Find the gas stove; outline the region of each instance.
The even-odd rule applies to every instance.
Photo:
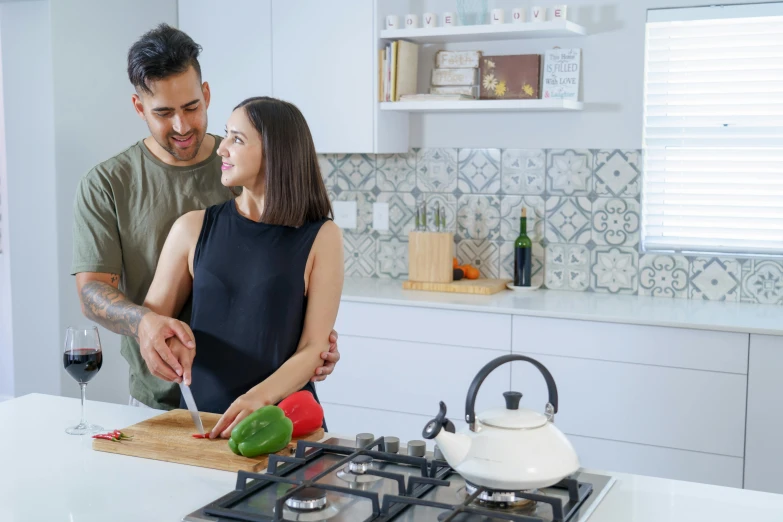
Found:
[[[612,477],[580,471],[556,485],[533,491],[493,491],[470,484],[450,467],[436,448],[434,453],[427,452],[424,441],[409,441],[402,452],[397,437],[375,437],[370,434],[359,434],[354,441],[334,437],[322,442],[299,441],[293,456],[270,455],[267,473],[260,475],[239,470],[235,490],[186,516],[184,522],[219,522],[289,520],[295,521],[366,522],[474,521],[585,522],[615,481]]]

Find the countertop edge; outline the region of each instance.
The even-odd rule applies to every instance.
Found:
[[[547,318],[648,326],[677,328],[759,335],[783,336],[783,308],[772,305],[760,305],[744,303],[730,303],[739,306],[763,306],[775,310],[779,309],[781,326],[777,328],[744,324],[723,324],[719,322],[702,322],[685,319],[675,320],[634,316],[620,316],[598,312],[586,313],[571,311],[540,310],[521,307],[517,308],[502,305],[482,304],[449,303],[436,300],[426,301],[426,294],[430,293],[437,294],[442,299],[445,294],[433,292],[416,292],[424,300],[365,295],[371,290],[363,290],[359,296],[349,291],[341,296],[341,301],[349,302],[460,311]],[[476,296],[483,299],[490,299],[494,296]],[[361,284],[354,280],[353,285]],[[467,294],[457,294],[463,297]]]

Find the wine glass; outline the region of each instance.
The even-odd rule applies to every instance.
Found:
[[[97,327],[83,329],[68,327],[66,331],[65,346],[63,354],[63,362],[66,372],[70,375],[79,383],[81,391],[81,420],[78,425],[67,428],[66,433],[74,435],[80,435],[104,431],[101,426],[85,423],[85,411],[86,389],[87,383],[95,376],[102,366],[102,350]]]

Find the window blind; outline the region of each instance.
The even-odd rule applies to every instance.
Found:
[[[747,254],[783,254],[783,3],[777,3],[649,11],[646,27],[644,114],[643,246],[645,250]]]

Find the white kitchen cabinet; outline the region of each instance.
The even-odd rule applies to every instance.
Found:
[[[272,95],[272,21],[271,0],[233,0],[228,9],[226,4],[217,0],[178,0],[178,26],[203,48],[199,58],[203,81],[208,82],[211,92],[209,112],[208,132],[223,136],[226,122],[234,107],[248,97]]]
[[[507,315],[391,305],[341,302],[335,328],[340,335],[348,335],[382,339],[388,339],[445,345],[470,347],[509,352],[511,345],[511,317]]]
[[[318,387],[332,429],[338,432],[374,431],[376,435],[395,435],[404,440],[420,437],[422,426],[436,414],[440,399],[448,405],[448,418],[464,427],[464,404],[468,386],[479,369],[490,360],[507,353],[520,353],[541,361],[552,373],[558,385],[560,410],[554,421],[575,445],[583,467],[640,474],[733,487],[742,487],[783,493],[783,481],[776,472],[783,457],[777,438],[783,430],[783,408],[772,407],[783,394],[779,376],[783,363],[783,338],[742,333],[525,316],[512,314],[342,300],[336,324],[343,356],[335,376]],[[547,399],[544,380],[532,365],[515,362],[497,368],[482,387],[476,412],[503,405],[501,392],[510,389],[523,392],[522,406],[542,412]]]
[[[448,408],[448,417],[455,422],[464,418],[468,388],[482,366],[505,354],[492,350],[359,337],[340,333],[340,349],[342,356],[334,377],[330,377],[318,386],[317,391],[320,400],[326,403],[368,408],[385,411],[423,415],[432,418],[439,412],[439,401],[444,401]],[[479,391],[476,407],[477,411],[504,406],[502,393],[509,390],[510,378],[510,365],[504,365],[495,370],[483,383]]]
[[[514,350],[537,354],[552,355],[621,362],[742,374],[747,374],[748,356],[748,334],[738,333],[638,325],[519,316],[514,316],[513,320]]]
[[[556,421],[562,430],[569,434],[739,457],[744,457],[744,430],[747,377],[741,375],[566,357],[528,354],[544,365],[552,374],[557,384],[560,403]],[[524,406],[542,411],[547,399],[545,381],[531,364],[512,363],[512,389],[524,393]]]
[[[326,2],[319,0],[272,0],[272,29],[273,51],[272,74],[274,95],[296,104],[306,118],[318,153],[364,153],[407,152],[407,115],[395,114],[380,114],[377,97],[378,58],[376,33],[379,29],[380,19],[375,13],[375,1],[361,0],[342,0],[338,2]]]
[[[588,469],[602,470],[610,472],[622,472],[732,487],[741,488],[743,480],[743,458],[735,457],[631,443],[573,435],[568,435],[578,454],[581,466]]]
[[[776,493],[783,493],[783,475],[780,471],[783,460],[783,407],[780,402],[783,397],[783,380],[781,376],[783,369],[783,337],[759,335],[751,335],[748,380],[748,402],[745,465],[745,488]]]

